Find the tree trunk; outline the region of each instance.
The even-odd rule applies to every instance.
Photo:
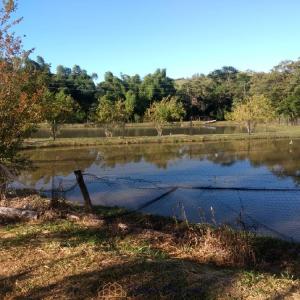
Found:
[[[160,124],[156,124],[155,128],[156,128],[159,138],[160,136],[161,138],[163,130],[161,125]]]
[[[125,136],[125,123],[121,123],[122,136],[123,140]]]
[[[246,126],[248,134],[249,136],[251,133],[251,121],[247,121],[246,124]]]
[[[107,124],[104,129],[105,136],[108,137],[112,137],[113,135],[113,133],[112,128],[111,130]]]
[[[56,139],[56,131],[57,129],[55,121],[54,121],[51,126],[52,135],[54,142]]]

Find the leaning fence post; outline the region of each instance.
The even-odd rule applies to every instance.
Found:
[[[91,211],[93,209],[90,197],[85,183],[83,178],[81,170],[75,170],[74,173],[76,177],[77,182],[79,186],[84,199],[85,207],[85,208],[87,211]]]

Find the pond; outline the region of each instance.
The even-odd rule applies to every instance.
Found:
[[[199,127],[179,127],[175,126],[171,127],[167,127],[163,129],[163,135],[178,134],[196,135],[207,134],[228,134],[246,132],[245,128],[237,126],[215,126],[212,124],[208,125],[204,125]],[[92,127],[88,128],[67,128],[62,127],[59,132],[57,137],[62,138],[98,137],[105,137],[105,132],[104,128],[99,127],[99,128]],[[155,128],[145,127],[126,127],[124,130],[120,129],[113,129],[113,136],[126,136],[130,137],[145,136],[157,136],[157,132]],[[31,135],[34,138],[51,138],[51,133],[48,128],[41,128]],[[270,131],[270,129],[266,128],[260,128],[260,131]]]
[[[19,180],[26,185],[50,193],[51,189],[57,189],[68,200],[82,202],[82,197],[73,173],[77,168],[82,170],[93,204],[125,207],[131,209],[137,209],[150,213],[182,219],[186,218],[192,222],[204,222],[222,224],[230,224],[231,226],[253,230],[259,233],[300,241],[300,140],[282,140],[215,142],[196,144],[158,144],[45,149],[25,151],[24,154],[34,162],[34,169],[25,171],[20,176]]]

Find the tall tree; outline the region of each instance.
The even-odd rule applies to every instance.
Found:
[[[166,69],[158,69],[152,74],[148,74],[144,79],[141,86],[141,93],[147,101],[151,104],[155,101],[161,101],[164,97],[176,95],[175,94],[176,91],[175,88],[174,80],[168,77],[167,78]]]
[[[213,83],[213,79],[209,78],[202,74],[203,75],[196,76],[189,80],[183,83],[177,91],[177,95],[183,104],[186,111],[188,119],[194,118],[198,118],[209,114]]]
[[[44,92],[44,83],[40,76],[38,71],[27,64],[28,58],[32,50],[27,51],[23,50],[22,41],[20,37],[16,37],[12,30],[14,26],[19,23],[22,19],[13,20],[12,15],[16,10],[17,6],[14,0],[8,0],[3,2],[3,6],[0,11],[0,110],[0,163],[12,163],[16,158],[21,143],[30,133],[40,119],[41,115],[41,110],[40,101]]]
[[[278,109],[277,109],[279,113],[287,118],[287,120],[296,125],[298,122],[299,117],[300,119],[300,87],[299,87],[292,92],[294,93],[292,93],[279,103]]]
[[[82,69],[79,65],[74,65],[73,69],[59,65],[56,70],[56,74],[52,75],[48,88],[52,92],[58,93],[62,89],[64,89],[66,93],[70,95],[79,106],[79,107],[76,111],[75,118],[77,122],[82,122],[87,120],[89,112],[91,108],[97,101],[97,93],[96,86],[94,81],[97,77],[96,73],[88,74],[86,70]]]
[[[53,139],[56,140],[58,130],[60,125],[68,120],[72,118],[72,115],[76,109],[76,103],[70,95],[66,94],[63,89],[58,92],[54,92],[46,91],[43,101],[43,109],[44,119],[49,123],[51,127],[51,131]]]

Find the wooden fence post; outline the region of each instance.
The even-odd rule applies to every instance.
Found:
[[[76,177],[77,182],[79,186],[84,199],[85,207],[86,210],[88,211],[92,211],[93,209],[93,208],[89,194],[85,183],[83,178],[81,170],[75,170],[74,173]]]

